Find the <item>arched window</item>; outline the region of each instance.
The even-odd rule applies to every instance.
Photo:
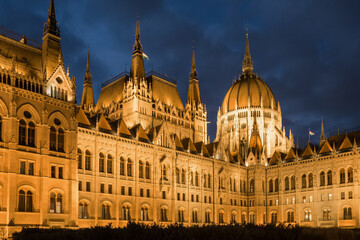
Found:
[[[57,195],[56,204],[56,213],[60,213],[64,212],[62,210],[62,196],[59,192]]]
[[[23,212],[25,211],[25,192],[22,190],[20,190],[19,193],[18,209],[18,211]]]
[[[306,188],[306,176],[304,173],[302,176],[302,187],[303,189]]]
[[[211,222],[210,217],[210,211],[206,211],[205,214],[205,223],[210,223]]]
[[[99,172],[104,172],[105,158],[103,153],[100,153],[99,156]]]
[[[19,125],[19,144],[22,145],[26,145],[26,124],[24,120],[20,120]]]
[[[55,151],[56,151],[56,131],[55,127],[51,126],[50,129],[50,150]]]
[[[279,192],[279,181],[277,177],[275,180],[275,192]]]
[[[144,178],[144,166],[142,161],[139,161],[139,178]]]
[[[291,190],[295,190],[295,176],[292,176],[291,179]]]
[[[53,193],[51,193],[50,196],[50,213],[55,213],[55,207],[56,203],[55,205],[56,201],[56,195]]]
[[[236,214],[237,213],[233,212],[231,214],[231,223],[234,224],[236,223]]]
[[[289,186],[290,185],[289,182],[289,177],[286,177],[285,180],[285,190],[289,190],[290,189]]]
[[[323,209],[323,221],[327,221],[331,220],[331,210],[329,209]]]
[[[91,170],[91,154],[89,150],[86,150],[85,155],[85,170]]]
[[[122,209],[122,220],[126,220],[129,221],[131,220],[130,211],[130,206],[123,206]]]
[[[276,224],[277,222],[277,214],[278,213],[275,212],[271,213],[271,222],[272,224]]]
[[[320,174],[320,186],[325,186],[325,173],[323,170]]]
[[[181,174],[181,182],[182,184],[186,184],[186,172],[183,168]]]
[[[35,124],[32,122],[29,123],[28,132],[28,146],[35,147]]]
[[[224,223],[224,212],[220,211],[219,214],[219,221],[220,225],[222,223]]]
[[[120,157],[120,175],[123,175],[124,177],[125,173],[125,161],[123,157]]]
[[[269,191],[270,193],[273,192],[273,180],[271,180],[273,179],[269,180]]]
[[[148,208],[146,207],[142,207],[141,210],[141,221],[147,221],[149,220],[148,213]]]
[[[111,219],[110,210],[110,206],[107,204],[102,204],[102,219]]]
[[[207,176],[205,173],[203,176],[203,187],[206,188],[207,187],[206,183],[207,185]]]
[[[29,189],[26,194],[26,212],[32,212],[33,210],[33,195],[31,191]]]
[[[109,154],[108,153],[107,160],[107,173],[111,173],[112,175],[113,171],[113,157]]]
[[[308,184],[309,188],[312,188],[313,186],[313,175],[311,172],[308,177],[309,184],[308,182],[309,186]]]
[[[132,176],[132,162],[130,158],[128,158],[127,163],[127,176],[131,176],[130,177]]]
[[[352,219],[352,208],[350,207],[346,208],[344,208],[344,220],[351,219]]]
[[[340,184],[344,184],[345,182],[345,169],[341,169],[340,172]]]
[[[64,133],[65,134],[63,129],[61,128],[59,128],[58,133],[58,151],[63,152],[64,152],[64,143],[65,137]]]
[[[78,169],[82,169],[82,152],[79,148],[78,150],[78,155],[77,153],[78,163]]]
[[[88,204],[86,203],[79,203],[79,219],[88,219],[89,215],[88,214]]]
[[[178,211],[178,222],[182,222],[181,223],[185,221],[184,216],[184,210],[180,209]]]
[[[165,208],[161,208],[160,213],[160,221],[165,222],[169,221],[168,220],[167,215],[167,209]]]
[[[254,193],[255,191],[255,183],[254,179],[251,179],[250,182],[250,193]],[[245,189],[245,184],[244,186]],[[245,181],[243,182],[245,183]],[[245,193],[245,190],[244,191]]]
[[[305,210],[304,213],[304,221],[307,222],[312,221],[312,214],[311,210]]]
[[[146,162],[145,171],[145,177],[146,179],[150,179],[150,163],[148,162]]]
[[[179,168],[176,168],[176,183],[179,184],[180,184],[180,172]]]
[[[352,183],[353,181],[353,171],[352,167],[349,167],[347,171],[348,182],[347,180],[348,183]]]
[[[192,212],[192,221],[193,223],[197,223],[198,221],[198,211],[194,210]]]
[[[294,222],[294,212],[293,211],[289,211],[288,213],[287,211],[287,222]]]
[[[327,185],[332,185],[332,172],[330,169],[327,173]]]
[[[211,188],[211,176],[212,175],[208,174],[208,186],[207,184],[208,188]]]
[[[197,171],[195,173],[195,186],[199,186],[199,175]]]

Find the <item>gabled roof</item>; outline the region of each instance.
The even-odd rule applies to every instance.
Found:
[[[194,144],[195,147],[198,153],[202,153],[203,156],[207,157],[211,156],[210,155],[204,143],[202,142],[198,142]]]
[[[197,150],[194,145],[191,139],[189,138],[184,138],[186,139],[182,139],[181,142],[184,147],[184,149],[189,151],[191,153],[198,153]]]
[[[91,126],[90,122],[82,108],[79,108],[79,110],[76,118],[77,122],[84,125]]]
[[[184,150],[184,148],[178,136],[175,134],[174,137],[175,146],[176,150]]]
[[[214,156],[214,154],[216,150],[216,149],[218,146],[218,142],[212,142],[214,143],[210,143],[206,145],[206,147],[210,155],[210,156]]]
[[[281,162],[281,156],[280,152],[276,151],[275,151],[270,159],[269,163],[270,167],[272,165],[276,165]]]
[[[306,157],[313,156],[314,154],[313,149],[312,151],[311,146],[312,145],[308,144],[301,156],[302,157]]]
[[[320,152],[319,152],[320,154],[329,153],[333,151],[333,150],[328,141],[327,139],[321,148]]]
[[[353,147],[353,146],[350,141],[347,135],[346,136],[343,141],[339,149],[340,150],[345,150]]]
[[[142,124],[138,124],[134,126],[131,130],[138,140],[141,141],[147,142],[149,143],[150,141],[146,133],[145,132],[145,131],[141,125]]]
[[[122,135],[128,136],[128,137],[132,136],[131,133],[126,125],[125,121],[122,119],[120,119],[119,128],[119,134]]]
[[[292,160],[296,158],[296,155],[294,151],[294,148],[291,148],[285,158],[286,161],[288,161]]]
[[[112,131],[112,130],[107,120],[106,119],[103,114],[101,114],[98,124],[99,128],[110,131]]]

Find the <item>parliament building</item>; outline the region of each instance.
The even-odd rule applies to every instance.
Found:
[[[295,145],[291,129],[287,134],[282,123],[281,107],[265,80],[254,73],[250,52],[248,34],[241,72],[238,78],[234,80],[218,110],[216,139],[210,143],[207,133],[207,109],[200,96],[199,85],[201,81],[196,70],[194,49],[192,55],[187,100],[183,103],[178,92],[176,82],[163,75],[154,72],[146,73],[143,60],[143,50],[140,38],[139,19],[136,25],[135,42],[133,46],[130,72],[124,72],[103,83],[99,98],[95,102],[89,55],[83,81],[81,103],[77,105],[75,79],[64,66],[62,54],[60,29],[55,16],[54,0],[51,0],[47,20],[44,26],[41,45],[3,28],[0,31],[0,235],[6,236],[24,226],[77,228],[111,224],[115,227],[124,226],[130,221],[163,224],[182,223],[187,226],[209,224],[249,223],[260,224],[273,223],[297,224],[301,226],[360,228],[359,174],[358,176],[360,131],[326,137],[323,124],[318,145],[308,144],[304,150]]]

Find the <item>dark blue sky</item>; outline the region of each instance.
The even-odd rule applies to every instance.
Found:
[[[241,73],[241,66],[245,45],[245,25],[249,30],[250,48],[254,65],[254,71],[263,76],[266,83],[270,86],[281,106],[284,126],[287,132],[291,128],[295,136],[299,138],[300,146],[306,145],[308,128],[315,132],[312,142],[319,143],[321,116],[324,120],[326,133],[360,127],[360,113],[358,103],[360,94],[360,1],[305,0],[299,1],[278,0],[240,1],[230,0],[226,1],[154,0],[123,1],[109,0],[55,0],[57,21],[61,24],[62,43],[65,65],[70,67],[70,73],[76,76],[78,88],[78,100],[81,96],[82,83],[85,72],[87,50],[89,44],[91,56],[91,67],[94,83],[95,99],[99,96],[101,82],[129,68],[135,31],[136,15],[140,15],[141,40],[145,53],[151,58],[146,64],[146,71],[154,70],[177,80],[179,92],[183,100],[186,98],[193,40],[195,40],[197,68],[199,76],[202,101],[207,105],[210,137],[214,140],[216,129],[216,114],[226,92],[231,85],[234,77]],[[0,25],[40,41],[42,36],[42,28],[47,16],[50,0],[17,0],[3,0],[0,9]]]

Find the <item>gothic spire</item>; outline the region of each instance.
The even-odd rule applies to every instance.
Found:
[[[320,145],[322,145],[326,140],[324,129],[323,119],[321,122],[321,132],[320,141]]]
[[[80,105],[85,111],[89,111],[95,107],[94,97],[92,83],[92,76],[90,70],[90,55],[88,50],[87,62],[86,69],[86,73],[84,79],[83,89],[81,101],[81,105]]]
[[[195,53],[194,48],[193,46],[192,55],[192,61],[191,70],[189,76],[189,84],[187,100],[190,104],[195,103],[196,105],[196,106],[200,103],[201,103],[199,86],[198,75],[196,70],[195,59]]]
[[[55,7],[54,0],[50,0],[50,7],[48,11],[48,17],[46,22],[44,26],[43,34],[44,36],[48,33],[50,33],[60,37],[60,29],[57,23],[55,13]]]
[[[195,58],[195,53],[194,48],[193,46],[192,57],[192,63],[191,67],[190,78],[194,78],[197,79],[198,77],[196,69]]]
[[[86,72],[84,80],[86,82],[92,82],[92,77],[90,69],[90,56],[89,51],[88,49],[87,63],[86,68]]]
[[[249,44],[248,33],[246,33],[246,46],[244,58],[242,68],[243,73],[252,73],[253,71],[253,62],[252,62],[250,53]]]
[[[139,17],[137,17],[136,28],[135,38],[135,42],[133,46],[133,50],[132,61],[130,71],[130,78],[135,79],[133,80],[137,79],[137,81],[140,81],[140,79],[145,79],[145,70],[144,66],[143,57],[142,46],[140,40],[140,38]]]

